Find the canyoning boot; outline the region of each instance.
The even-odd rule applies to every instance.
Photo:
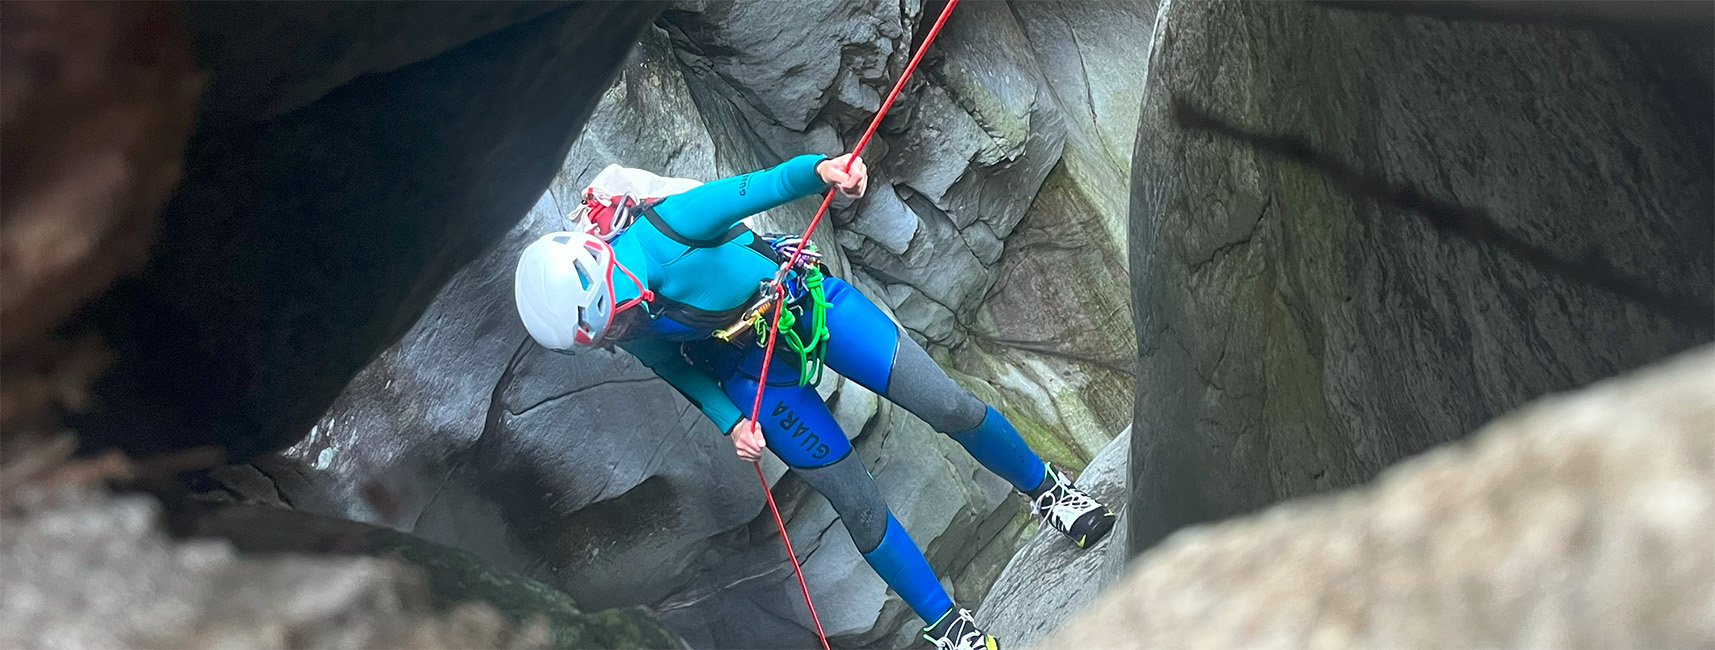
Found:
[[[1067,477],[1049,466],[1042,486],[1026,495],[1030,501],[1032,514],[1043,517],[1048,524],[1068,537],[1081,548],[1087,548],[1097,543],[1111,531],[1115,522],[1115,514],[1108,508],[1074,485]]]
[[[998,650],[998,643],[995,638],[977,628],[973,614],[968,609],[949,609],[939,620],[923,629],[923,638],[933,643],[938,650]]]

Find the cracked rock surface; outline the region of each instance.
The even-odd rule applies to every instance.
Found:
[[[1614,276],[1703,305],[1715,294],[1715,185],[1711,185],[1712,48],[1706,38],[1688,40],[1591,26],[1462,21],[1314,4],[1174,2],[1163,7],[1154,35],[1132,170],[1130,251],[1140,359],[1133,430],[1131,545],[1139,552],[1182,525],[1234,516],[1288,498],[1360,484],[1400,459],[1464,436],[1478,425],[1537,396],[1581,386],[1712,339],[1715,312],[1676,318],[1574,276],[1605,264]],[[1245,132],[1293,138],[1299,158],[1174,119],[1175,102]],[[1432,201],[1458,206],[1460,216],[1480,211],[1492,229],[1436,227],[1419,205]],[[1556,267],[1515,253],[1521,245],[1568,263]],[[1411,189],[1379,196],[1352,189],[1380,186]]]

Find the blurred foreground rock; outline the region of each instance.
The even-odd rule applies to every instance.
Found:
[[[221,508],[198,524],[198,532],[235,537],[237,544],[217,539],[173,540],[164,533],[161,507],[153,498],[76,489],[12,500],[0,542],[0,572],[7,580],[0,592],[0,647],[307,648],[334,647],[442,648],[585,647],[659,648],[684,645],[644,614],[630,609],[581,614],[567,595],[542,584],[487,569],[467,553],[427,543],[397,532],[290,511],[253,507]],[[383,557],[310,555],[304,551],[379,555]]]
[[[1427,453],[1384,474],[1371,489],[1294,502],[1246,519],[1186,530],[1144,555],[1122,581],[1042,648],[1238,647],[1709,647],[1715,644],[1715,471],[1715,347],[1706,346],[1645,370],[1577,392],[1543,399],[1478,431],[1473,441]]]

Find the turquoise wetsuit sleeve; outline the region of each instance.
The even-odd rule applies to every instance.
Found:
[[[792,158],[772,168],[717,180],[666,198],[654,208],[656,212],[675,232],[693,239],[713,239],[725,233],[744,218],[805,196],[817,193],[827,187],[816,172],[816,165],[827,158],[821,155],[809,154]]]
[[[675,388],[712,421],[723,434],[729,433],[742,417],[742,413],[715,380],[691,365],[680,355],[678,344],[660,339],[643,339],[624,342],[619,345]]]

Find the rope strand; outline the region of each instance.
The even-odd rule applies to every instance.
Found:
[[[926,36],[922,44],[902,72],[900,77],[880,106],[869,126],[854,148],[843,169],[846,173],[874,134],[893,103],[945,23],[959,0],[950,0]],[[782,538],[823,649],[831,650],[808,590],[806,582],[776,505],[758,462],[752,462]],[[785,310],[783,285],[775,283],[774,313],[758,378],[758,387],[751,411],[751,422],[756,422],[759,415],[774,347],[779,330],[781,312]],[[797,246],[783,270],[793,268],[801,258],[808,242],[830,205],[837,189],[830,188],[800,239],[804,244]]]

